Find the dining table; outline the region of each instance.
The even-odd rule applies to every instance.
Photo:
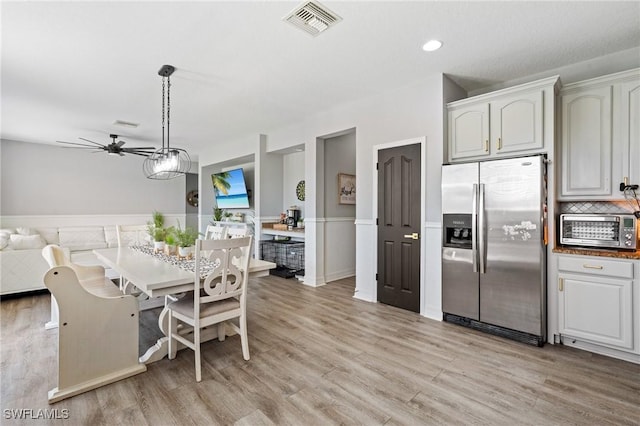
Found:
[[[194,272],[184,268],[188,263],[174,257],[154,253],[152,249],[146,248],[118,247],[116,248],[96,249],[92,250],[100,261],[117,272],[125,279],[129,281],[139,290],[151,298],[159,297],[174,298],[194,290]],[[163,336],[139,358],[140,363],[148,364],[159,360],[168,355],[168,313],[166,303],[158,318],[158,325]],[[272,262],[251,258],[249,265],[249,278],[254,278],[269,275],[269,270],[276,268],[276,264]],[[203,330],[202,341],[217,338],[217,330]],[[187,333],[193,331],[185,328],[178,332]],[[181,349],[183,345],[177,345],[177,349]]]

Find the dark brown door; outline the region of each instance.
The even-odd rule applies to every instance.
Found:
[[[420,312],[420,231],[421,163],[421,144],[416,144],[382,150],[378,151],[378,243],[377,293],[379,302],[416,312]]]

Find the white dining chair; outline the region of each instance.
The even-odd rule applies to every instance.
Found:
[[[227,238],[227,232],[228,228],[226,226],[214,225],[208,225],[205,231],[204,239],[223,239]]]
[[[248,279],[248,270],[252,241],[252,236],[248,237],[218,240],[197,240],[196,245],[194,279],[196,283],[202,283],[202,289],[191,293],[182,298],[167,305],[168,316],[169,358],[175,357],[174,345],[179,342],[195,351],[196,381],[201,382],[201,328],[217,324],[218,341],[225,341],[225,328],[227,323],[240,335],[243,359],[250,360],[246,319],[246,299]],[[186,335],[178,334],[178,323],[183,323],[193,328],[191,341]],[[203,259],[213,262],[215,266],[202,280]],[[237,324],[230,320],[237,319]],[[208,253],[205,257],[202,252]]]
[[[241,238],[246,236],[249,235],[249,231],[248,227],[246,225],[242,226],[234,227],[229,227],[227,234],[228,238]]]
[[[148,225],[116,225],[116,233],[117,237],[118,247],[125,247],[136,244],[143,244],[148,241]]]
[[[148,239],[148,225],[116,225],[116,231],[118,247],[127,247],[133,245],[137,245],[144,244]],[[120,274],[119,281],[121,291],[126,292],[128,287],[132,283]]]

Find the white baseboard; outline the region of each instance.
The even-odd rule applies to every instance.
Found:
[[[372,294],[364,292],[358,291],[356,288],[355,294],[354,292],[353,298],[364,301],[369,302],[377,303],[377,299],[376,301]]]
[[[314,287],[318,287],[326,285],[326,281],[316,278],[317,279],[308,278],[305,276],[304,280],[300,281],[303,284],[307,286]]]
[[[430,319],[441,321],[443,320],[443,313],[440,309],[436,308],[425,307],[425,309],[424,316]]]
[[[325,278],[326,282],[330,282],[350,277],[355,276],[355,268],[346,270],[340,271],[338,271],[326,274],[325,273]]]

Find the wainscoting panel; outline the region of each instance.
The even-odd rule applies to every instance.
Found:
[[[325,281],[329,282],[355,275],[356,255],[356,229],[354,217],[337,217],[335,218],[326,218],[325,227]]]
[[[6,228],[28,227],[39,228],[52,227],[101,226],[130,225],[145,224],[153,219],[151,210],[148,214],[118,215],[36,215],[14,216],[4,216],[0,217],[0,228]],[[185,225],[185,214],[165,214],[165,224],[168,226],[177,225],[178,219],[183,228]]]
[[[356,287],[354,293],[354,298],[370,302],[377,302],[377,289],[375,277],[377,261],[376,261],[375,220],[369,219],[359,219],[355,221],[357,245],[362,248],[367,248],[357,252],[356,273]]]
[[[423,315],[429,318],[437,320],[442,320],[442,285],[441,262],[441,249],[442,227],[440,222],[427,222],[424,227],[423,238],[425,241],[424,247],[425,251],[425,264],[423,282],[424,282],[423,289],[424,310]]]

